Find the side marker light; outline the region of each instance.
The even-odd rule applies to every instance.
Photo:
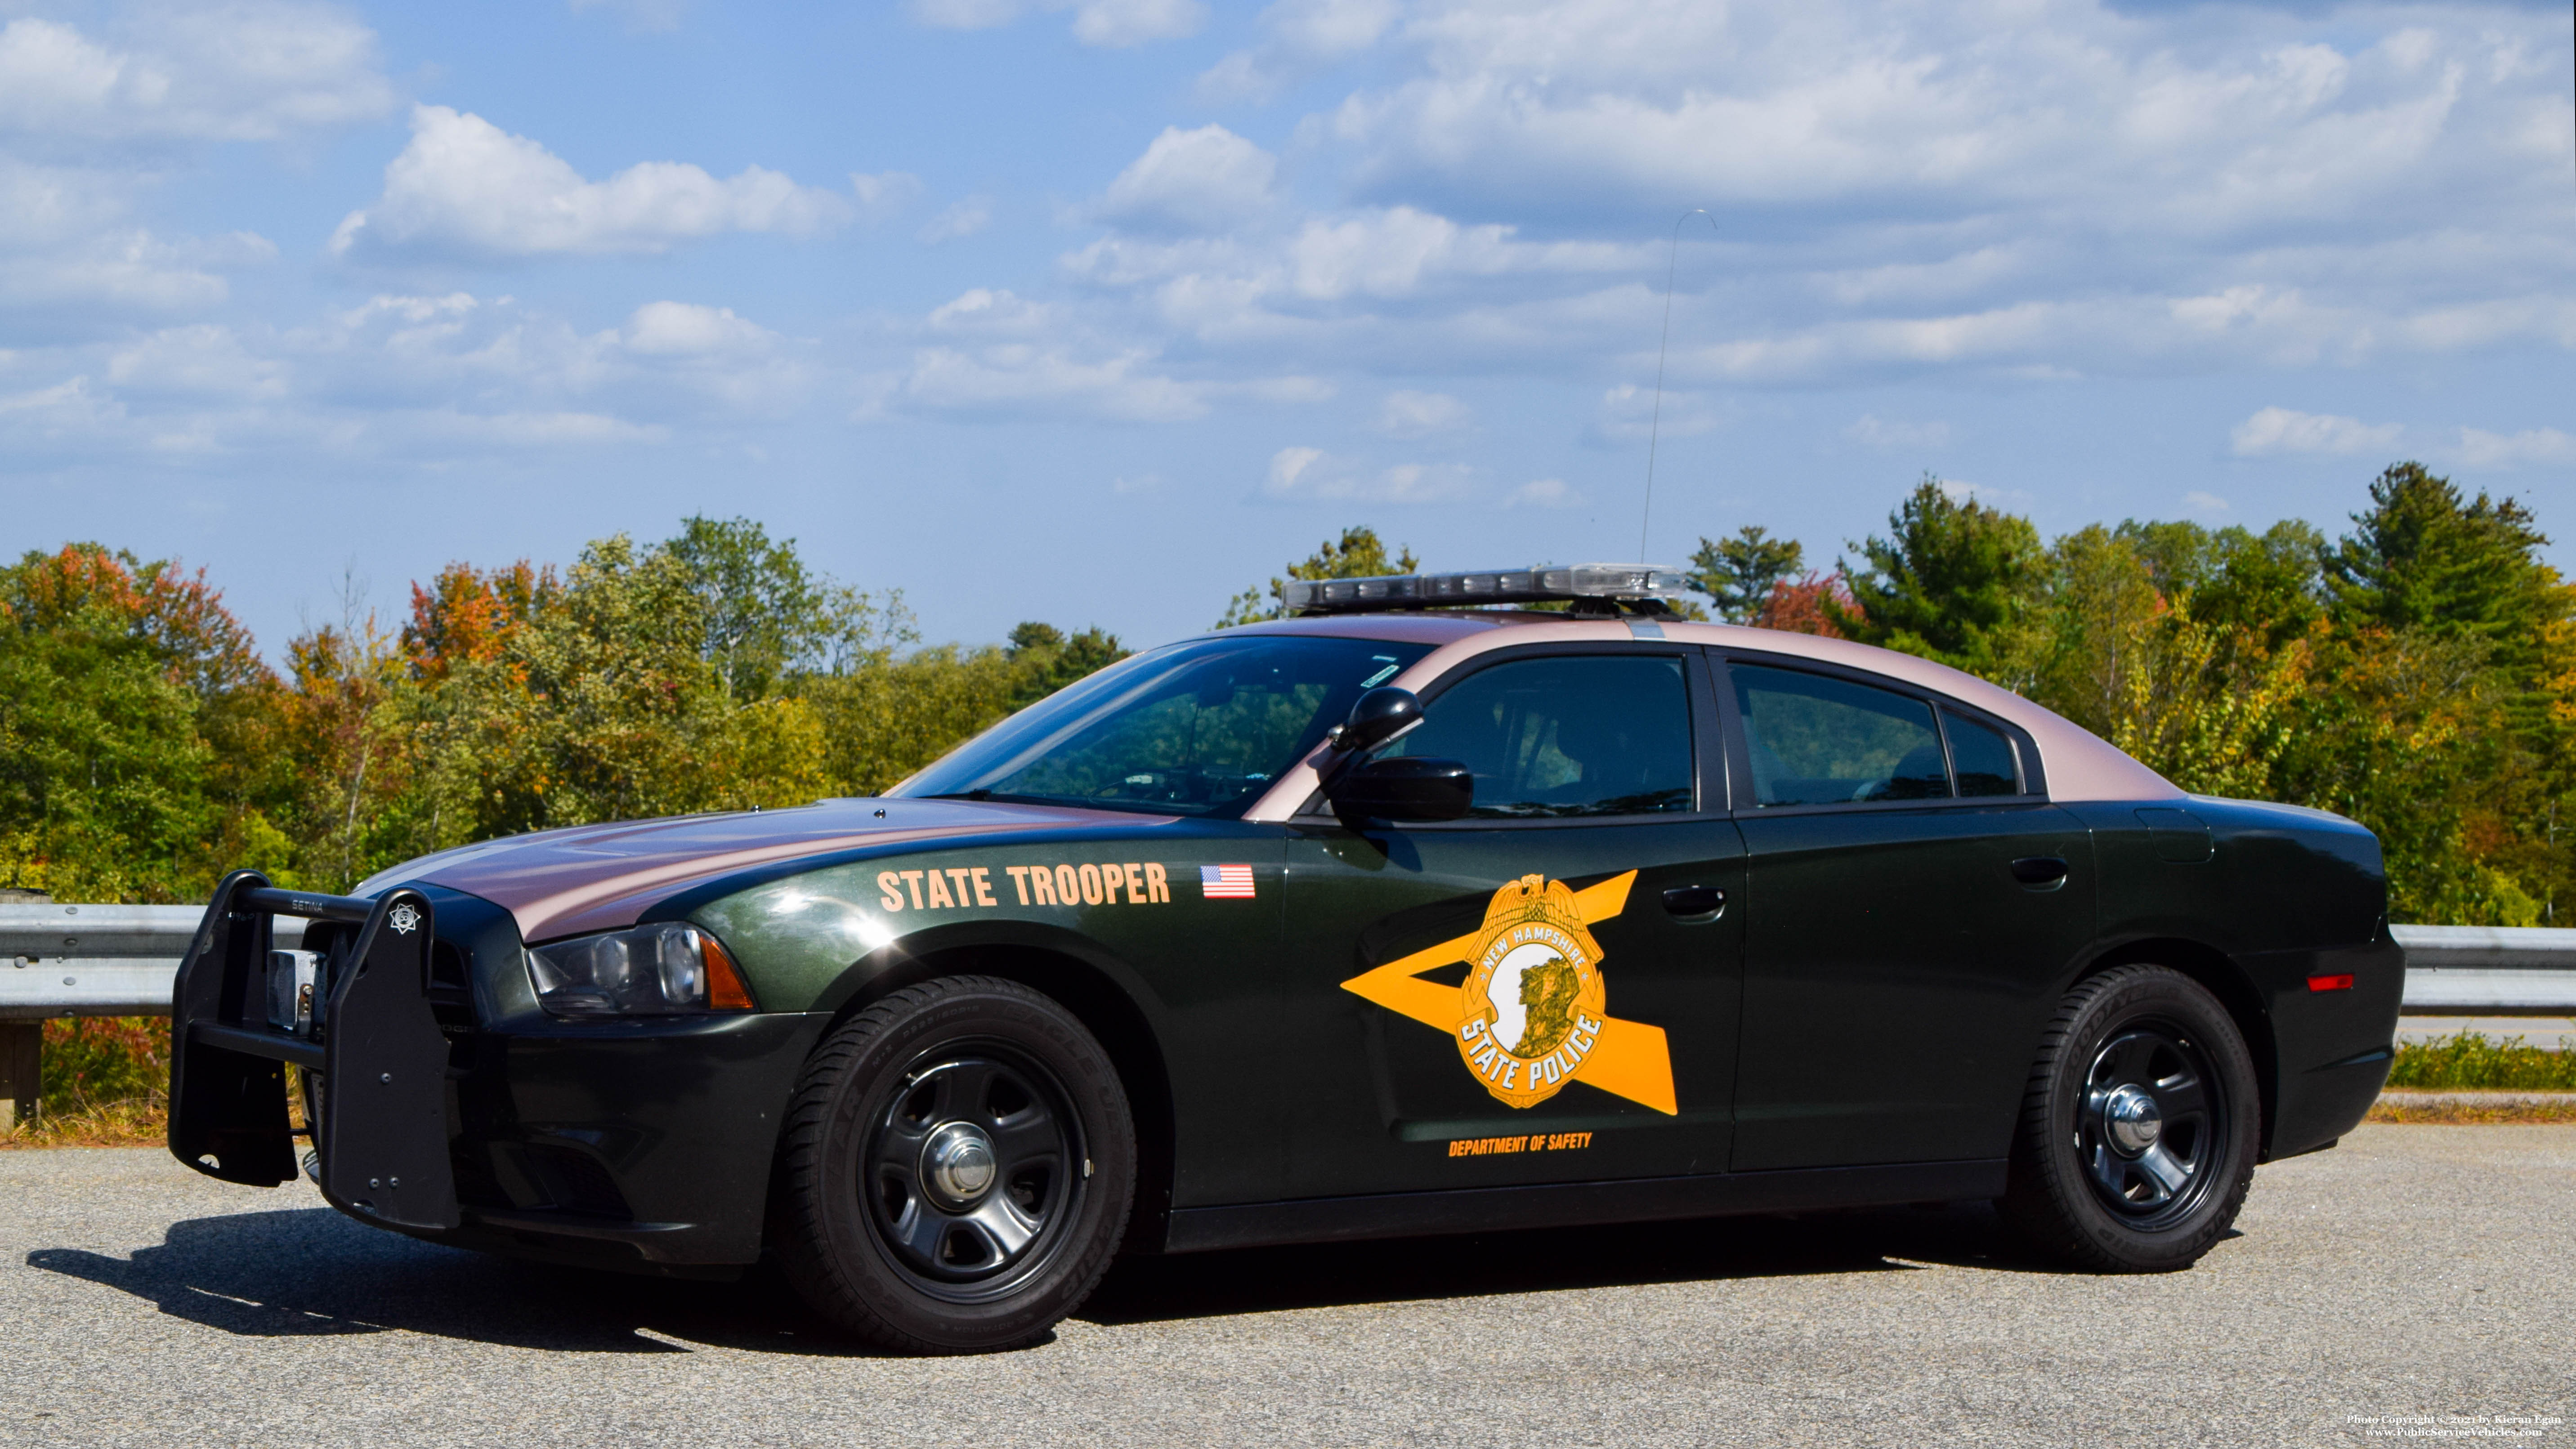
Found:
[[[709,1007],[715,1010],[756,1010],[756,1005],[729,954],[713,935],[701,932],[699,936],[702,958],[706,970]]]
[[[2313,993],[2317,993],[2353,989],[2355,977],[2351,974],[2340,974],[2311,976],[2307,978],[2308,989]]]

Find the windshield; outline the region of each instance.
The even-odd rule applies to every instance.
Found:
[[[888,793],[902,797],[958,796],[1214,817],[1238,815],[1277,778],[1318,746],[1363,690],[1386,682],[1429,651],[1428,645],[1306,636],[1242,635],[1190,641],[1156,650],[1085,680],[1013,715]]]

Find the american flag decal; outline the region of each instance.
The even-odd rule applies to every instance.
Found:
[[[1252,868],[1247,864],[1224,864],[1200,867],[1202,895],[1206,899],[1251,899],[1256,896]]]

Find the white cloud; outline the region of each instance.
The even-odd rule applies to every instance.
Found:
[[[1197,89],[1202,99],[1215,102],[1268,100],[1281,89],[1330,64],[1371,49],[1384,36],[1399,15],[1395,0],[1280,0],[1260,13],[1259,24],[1266,35],[1257,47],[1228,54],[1199,78]]]
[[[25,252],[0,265],[0,309],[63,313],[80,330],[94,330],[122,316],[200,313],[225,301],[230,289],[222,271],[264,263],[275,256],[275,247],[263,238],[243,233],[229,237],[165,239],[143,229],[101,231],[61,246]]]
[[[374,120],[392,108],[393,89],[381,74],[374,33],[336,9],[307,5],[252,3],[162,10],[132,27],[135,45],[105,44],[62,22],[23,16],[0,28],[0,135],[16,134],[58,144],[86,142],[185,142],[264,140]]]
[[[2556,428],[2546,427],[2505,434],[2464,427],[2459,432],[2457,454],[2463,466],[2508,468],[2523,464],[2564,464],[2576,462],[2576,438]]]
[[[923,186],[918,177],[900,170],[874,174],[852,172],[850,178],[862,217],[871,222],[880,221],[908,207],[922,192]]]
[[[1206,24],[1207,8],[1200,0],[911,0],[910,10],[917,22],[940,28],[973,30],[1004,27],[1033,11],[1074,11],[1072,33],[1082,44],[1114,48],[1193,35]]]
[[[593,183],[534,140],[504,132],[478,116],[438,106],[418,106],[413,114],[411,143],[386,167],[384,193],[368,210],[350,213],[333,236],[332,248],[341,254],[406,253],[495,258],[563,254],[655,253],[684,240],[735,231],[807,235],[847,222],[854,208],[838,195],[756,166],[721,181],[694,164],[647,161]]]
[[[1382,402],[1376,422],[1379,431],[1398,438],[1415,438],[1464,429],[1472,419],[1472,410],[1457,398],[1446,394],[1400,390],[1388,394]]]
[[[2347,416],[2305,413],[2270,405],[2253,414],[2231,432],[2231,452],[2240,457],[2310,454],[2348,455],[2394,448],[2403,429],[2399,424],[2371,425]]]
[[[2226,499],[2205,491],[2194,490],[2183,494],[2182,502],[2188,509],[2200,512],[2228,512],[2231,506]]]
[[[1531,480],[1512,490],[1505,498],[1506,505],[1551,508],[1567,508],[1581,506],[1588,497],[1555,477]]]
[[[985,229],[993,218],[993,198],[977,195],[964,198],[944,209],[917,232],[917,239],[926,244],[936,244],[973,235]]]
[[[1268,208],[1276,161],[1258,146],[1216,124],[1190,130],[1168,127],[1108,187],[1099,206],[1101,215],[1125,227],[1166,232],[1211,232],[1228,230],[1256,218]]]
[[[1843,430],[1847,439],[1868,447],[1891,450],[1920,450],[1943,447],[1949,439],[1949,428],[1946,422],[1936,421],[1917,423],[1883,420],[1873,415],[1866,414]]]
[[[974,288],[932,310],[926,320],[928,329],[938,333],[1017,337],[1031,336],[1057,326],[1058,311],[1022,298],[1008,290]]]
[[[253,354],[232,329],[208,323],[162,330],[113,354],[105,371],[107,379],[121,394],[243,399],[276,399],[287,394],[287,367],[277,359]]]
[[[2026,509],[2037,500],[2029,491],[1981,484],[1965,480],[1944,478],[1935,480],[1944,495],[1956,503],[1978,503],[1990,507],[2010,509]]]
[[[1659,396],[1653,389],[1623,382],[1605,391],[1586,428],[1585,440],[1595,446],[1617,446],[1646,443],[1650,438],[1675,439],[1705,434],[1719,425],[1717,407],[1702,394],[1664,389]]]
[[[570,6],[576,12],[595,9],[611,10],[618,14],[630,32],[665,33],[678,29],[687,7],[687,0],[570,0]]]
[[[625,347],[635,353],[652,356],[699,356],[764,352],[779,340],[776,333],[737,316],[732,309],[661,300],[636,309],[621,332]]]
[[[1090,46],[1125,47],[1156,40],[1181,38],[1196,33],[1205,23],[1208,9],[1198,0],[1086,0],[1077,6],[1073,32],[1077,39]]]
[[[893,400],[905,408],[928,412],[979,415],[1057,415],[1092,417],[1125,422],[1173,422],[1197,418],[1207,413],[1206,388],[1155,372],[1151,353],[1137,351],[1109,356],[1081,357],[1064,348],[1010,342],[974,350],[936,346],[918,351]]]
[[[1346,501],[1388,504],[1430,504],[1465,501],[1478,493],[1474,469],[1461,463],[1409,463],[1374,469],[1356,460],[1338,457],[1309,446],[1291,446],[1274,453],[1259,492],[1264,496],[1277,501]]]

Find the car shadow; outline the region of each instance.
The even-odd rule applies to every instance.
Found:
[[[406,1331],[508,1346],[568,1352],[674,1353],[695,1345],[780,1354],[868,1355],[813,1314],[774,1271],[756,1270],[735,1283],[665,1279],[529,1263],[428,1243],[367,1227],[324,1207],[195,1218],[171,1225],[163,1242],[123,1258],[70,1247],[30,1251],[28,1266],[128,1293],[179,1319],[245,1337],[285,1337]],[[1618,1225],[1122,1259],[1075,1317],[1106,1327],[1319,1307],[1800,1275],[1904,1271],[1926,1263],[2056,1272],[2013,1251],[1986,1204]]]
[[[1990,1205],[1979,1203],[1627,1224],[1130,1258],[1115,1265],[1076,1318],[1098,1324],[1128,1324],[1269,1311],[1567,1290],[1807,1275],[1904,1271],[1928,1262],[2024,1271],[2063,1271],[2023,1256],[2005,1236]]]
[[[121,1258],[69,1247],[29,1252],[28,1266],[127,1292],[185,1321],[250,1337],[281,1337],[407,1331],[509,1346],[572,1352],[683,1353],[691,1343],[789,1353],[864,1353],[817,1319],[774,1277],[756,1274],[734,1283],[675,1280],[530,1263],[428,1243],[361,1225],[326,1207],[197,1218],[171,1225],[163,1243]]]

